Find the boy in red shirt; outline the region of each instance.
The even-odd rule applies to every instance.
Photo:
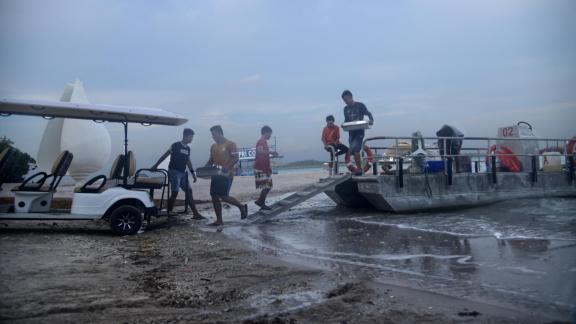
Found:
[[[278,155],[277,152],[270,152],[267,141],[271,138],[272,130],[269,126],[263,126],[261,130],[261,137],[256,144],[256,151],[255,160],[253,165],[255,178],[256,189],[261,190],[260,197],[254,203],[266,211],[271,209],[265,202],[267,195],[270,191],[273,185],[271,176],[272,172],[270,158],[270,154],[274,157]]]
[[[326,116],[326,121],[327,125],[323,130],[321,139],[324,145],[325,150],[330,152],[330,161],[334,160],[333,151],[329,148],[332,147],[337,156],[348,153],[348,148],[339,141],[340,137],[339,126],[335,125],[335,119],[333,115]],[[332,168],[332,162],[328,165]]]

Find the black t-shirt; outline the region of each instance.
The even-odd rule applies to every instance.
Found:
[[[190,147],[179,142],[176,142],[171,145],[171,156],[169,165],[169,169],[173,169],[181,172],[185,172],[186,168],[190,155]]]
[[[364,116],[370,116],[370,113],[367,108],[363,103],[359,102],[355,102],[351,105],[344,106],[344,112],[345,122],[357,121],[364,120]],[[362,129],[360,130],[349,131],[349,135],[364,134],[364,130]]]

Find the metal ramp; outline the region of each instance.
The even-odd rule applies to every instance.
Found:
[[[261,210],[248,216],[247,222],[251,224],[265,222],[299,204],[339,184],[351,179],[352,175],[348,173],[347,175],[333,176],[321,179],[318,182],[308,186],[301,190],[271,205],[270,204],[271,210]]]

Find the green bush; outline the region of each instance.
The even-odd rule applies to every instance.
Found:
[[[30,168],[30,164],[34,164],[37,162],[29,154],[21,152],[21,151],[13,147],[13,142],[5,136],[0,139],[0,152],[7,147],[12,147],[15,151],[15,156],[13,162],[3,177],[5,176],[2,182],[10,183],[23,181],[23,176],[29,172]]]

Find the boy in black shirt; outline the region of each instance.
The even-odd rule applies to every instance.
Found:
[[[172,192],[170,198],[169,196],[167,211],[169,215],[172,211],[180,187],[185,192],[186,198],[193,213],[193,219],[206,219],[198,211],[194,203],[192,190],[186,178],[186,168],[187,166],[193,176],[194,183],[197,182],[197,178],[190,160],[190,147],[187,145],[192,142],[194,135],[194,130],[187,128],[183,130],[183,137],[181,141],[173,143],[171,146],[152,167],[152,169],[156,169],[160,163],[170,155],[170,161],[168,169],[170,183]]]

